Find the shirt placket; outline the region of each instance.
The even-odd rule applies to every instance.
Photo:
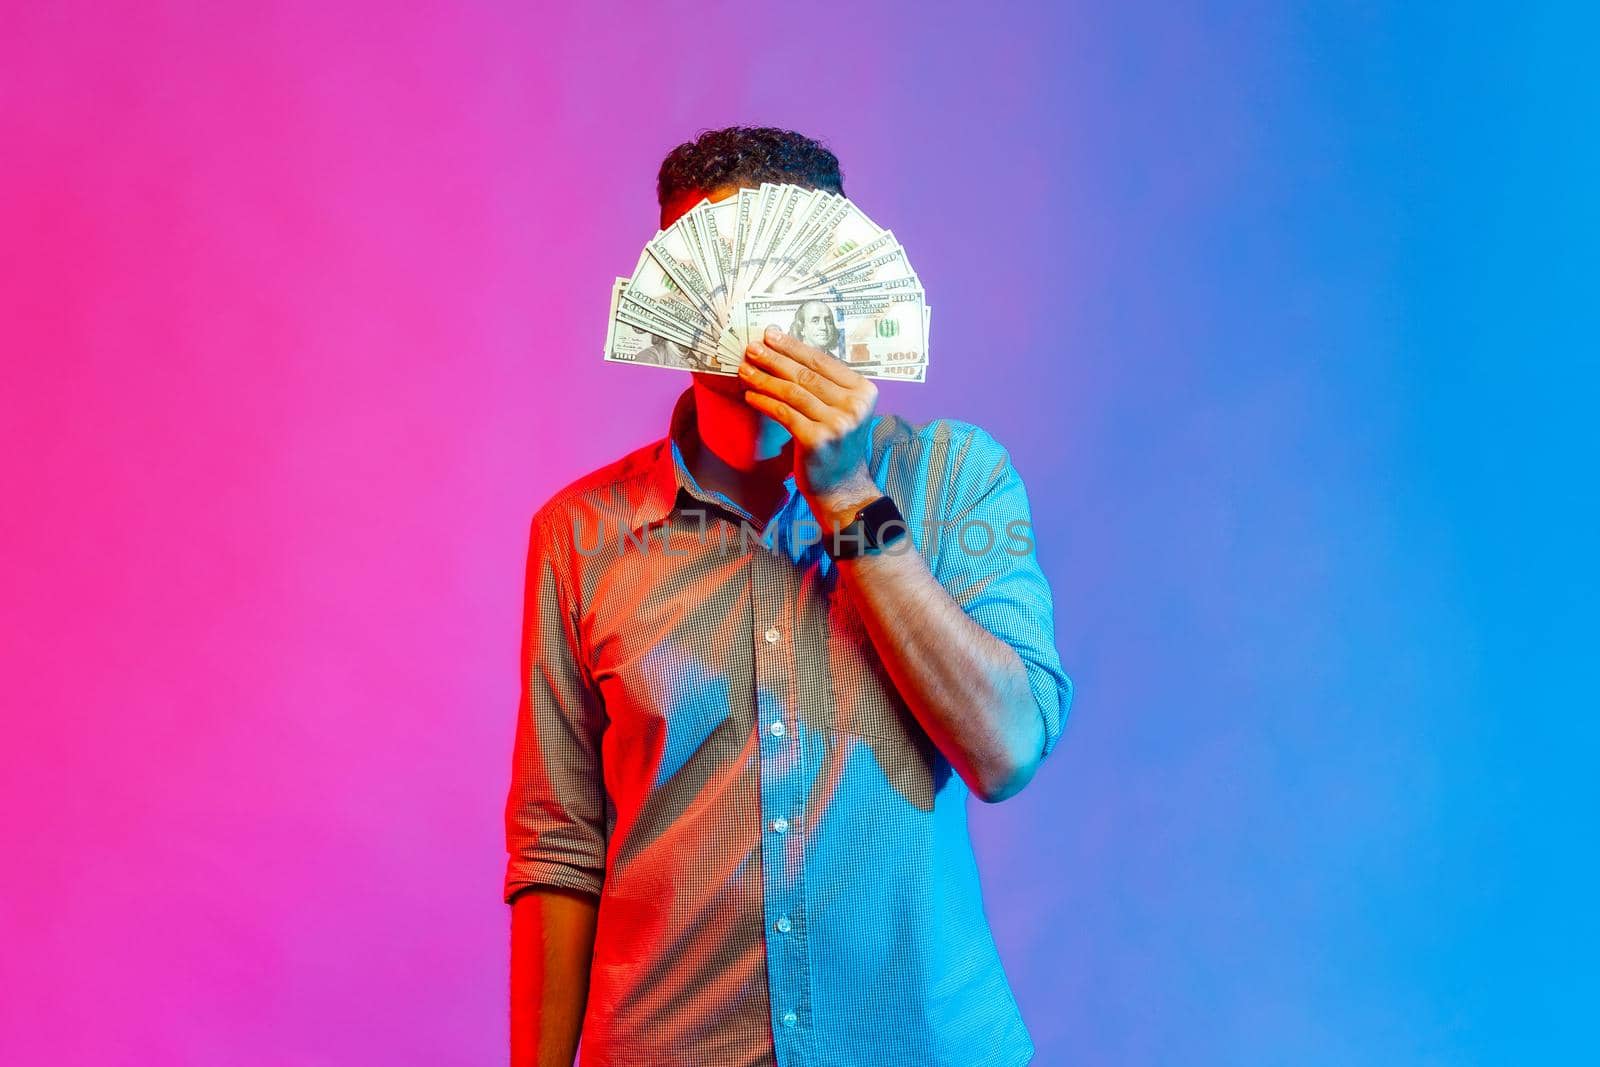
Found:
[[[782,1067],[815,1063],[807,921],[804,851],[807,823],[803,725],[796,705],[796,616],[800,569],[789,557],[782,533],[791,509],[785,506],[763,532],[762,544],[751,551],[752,639],[755,646],[755,683],[759,733],[763,887],[770,1007],[777,1062]]]

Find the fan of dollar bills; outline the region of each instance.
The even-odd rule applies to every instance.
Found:
[[[876,225],[846,197],[794,185],[768,183],[714,203],[704,199],[647,244],[631,278],[617,278],[612,291],[605,360],[735,375],[747,342],[773,324],[833,355],[865,376],[923,382],[927,363],[930,312],[921,284],[893,233]]]

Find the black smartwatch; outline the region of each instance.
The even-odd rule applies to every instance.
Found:
[[[851,521],[838,529],[831,537],[825,537],[824,542],[831,558],[838,560],[854,559],[871,552],[877,551],[907,535],[907,524],[892,498],[887,495],[881,495],[860,509]]]

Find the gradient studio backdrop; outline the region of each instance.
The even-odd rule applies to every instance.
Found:
[[[929,385],[884,387],[883,408],[977,421],[1010,446],[1035,500],[1040,552],[1058,599],[1059,644],[1080,694],[1063,746],[1026,792],[973,815],[989,914],[1042,1065],[1595,1063],[1596,885],[1593,665],[1596,202],[1595,96],[1580,10],[1412,5],[1035,4],[745,5],[15,4],[0,31],[0,292],[4,691],[0,1061],[7,1064],[478,1065],[504,1062],[509,911],[499,898],[526,520],[566,480],[658,435],[685,376],[601,365],[608,285],[654,230],[653,173],[663,152],[702,128],[749,120],[824,136],[842,157],[852,198],[904,237],[938,311]]]

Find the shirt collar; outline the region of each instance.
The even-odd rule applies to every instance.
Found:
[[[630,529],[662,520],[670,513],[676,502],[678,490],[687,487],[692,480],[684,463],[680,443],[694,432],[694,400],[692,386],[679,396],[673,409],[667,436],[657,443],[649,462],[643,491],[630,518]]]
[[[701,487],[688,469],[684,457],[684,446],[697,442],[697,423],[694,390],[692,385],[678,397],[671,416],[667,436],[658,443],[649,461],[644,490],[630,518],[630,529],[635,530],[642,525],[661,521],[669,515],[678,502],[680,493],[714,506],[725,507],[720,499]],[[791,499],[797,495],[794,476],[791,472],[784,481]]]

